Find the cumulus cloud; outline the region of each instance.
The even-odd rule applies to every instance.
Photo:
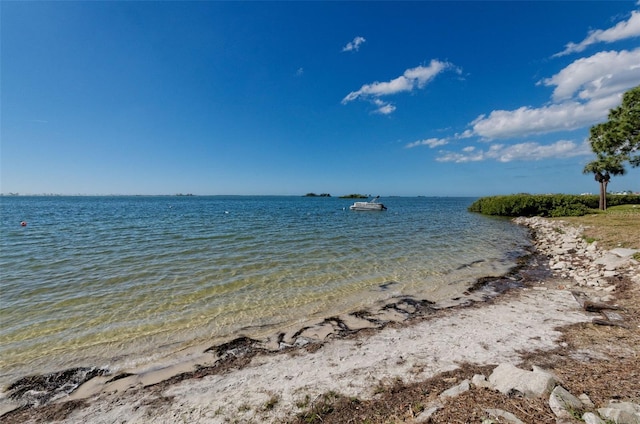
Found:
[[[574,130],[586,126],[607,116],[608,110],[619,105],[621,98],[621,94],[615,94],[605,98],[592,101],[584,104],[576,101],[554,104],[538,108],[533,108],[526,106],[511,111],[503,110],[492,111],[489,116],[481,116],[471,123],[475,134],[487,140],[524,136],[534,134],[541,134],[564,130]]]
[[[445,138],[430,138],[428,139],[420,140],[410,143],[409,143],[404,147],[408,148],[412,148],[420,146],[427,146],[433,148],[444,145],[448,144],[449,140]]]
[[[575,96],[585,100],[607,96],[635,86],[640,81],[640,48],[630,51],[625,50],[619,51],[605,51],[597,53],[589,57],[578,59],[553,76],[540,82],[546,86],[555,86],[553,93],[553,100],[557,102],[569,99]]]
[[[577,52],[582,52],[589,46],[600,42],[609,43],[621,40],[640,36],[640,11],[633,11],[630,18],[626,21],[621,21],[613,27],[605,30],[596,30],[590,31],[587,37],[582,41],[578,43],[569,42],[563,51],[554,55],[554,57],[562,56]]]
[[[526,105],[510,110],[495,110],[479,116],[468,124],[468,130],[450,137],[440,138],[427,138],[407,144],[406,148],[425,146],[433,148],[449,144],[453,141],[474,137],[484,142],[513,139],[548,133],[581,129],[606,120],[610,110],[620,104],[624,92],[640,84],[640,47],[631,50],[603,51],[577,59],[551,77],[540,80],[537,85],[554,89],[548,103],[541,105]],[[527,161],[593,155],[587,140],[581,143],[561,139],[551,144],[530,141],[513,144],[495,142],[484,148],[468,146],[457,152],[440,150],[436,161],[462,163],[492,160],[498,162]],[[629,19],[609,29],[593,31],[580,44],[569,43],[565,51],[555,56],[584,51],[587,46],[598,43],[609,43],[619,40],[640,36],[640,11],[634,11]],[[402,76],[388,82],[365,85],[359,90],[351,93],[344,99],[343,103],[359,98],[365,98],[414,89],[419,86],[418,80],[408,78],[414,74],[407,70]]]
[[[451,64],[447,62],[438,61],[434,59],[430,62],[429,66],[420,66],[406,70],[402,75],[389,81],[383,82],[375,82],[363,85],[359,90],[351,92],[342,99],[342,105],[357,99],[366,99],[378,106],[377,112],[382,113],[382,109],[396,109],[390,103],[380,100],[379,97],[397,94],[403,92],[409,92],[418,89],[422,89],[429,82],[439,74],[448,69],[454,69],[458,72],[461,72]]]
[[[485,150],[470,146],[464,148],[461,153],[441,151],[439,157],[435,159],[440,162],[452,162],[459,163],[474,162],[488,160],[493,160],[504,163],[515,161],[533,161],[554,158],[552,159],[567,158],[592,154],[587,140],[579,145],[572,141],[566,140],[561,140],[549,145],[545,145],[535,142],[528,142],[511,145],[499,144],[494,144]]]
[[[360,47],[360,45],[364,43],[367,40],[363,37],[359,36],[356,36],[351,42],[347,43],[347,45],[343,47],[342,51],[344,52],[351,51],[358,51]]]
[[[377,107],[375,113],[386,115],[393,113],[395,111],[396,107],[392,104],[388,102],[383,101],[379,99],[373,99],[372,103]]]
[[[566,130],[572,130],[593,124],[606,118],[610,109],[618,106],[625,91],[640,84],[640,48],[630,51],[602,52],[575,61],[555,75],[540,82],[546,86],[555,86],[551,103],[540,107],[524,106],[514,110],[494,110],[487,116],[483,114],[470,123],[474,134],[488,140],[499,138],[517,137]]]

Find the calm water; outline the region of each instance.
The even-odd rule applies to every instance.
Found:
[[[308,319],[358,309],[397,294],[414,294],[434,301],[461,291],[477,277],[506,272],[526,242],[525,230],[504,220],[483,217],[466,211],[473,198],[382,198],[389,209],[385,212],[349,212],[351,200],[335,198],[212,196],[208,197],[0,197],[1,214],[0,233],[0,382],[2,386],[22,376],[78,366],[108,366],[113,369],[149,363],[195,343],[225,341],[241,332],[248,335],[269,332]],[[394,282],[387,291],[380,284]]]

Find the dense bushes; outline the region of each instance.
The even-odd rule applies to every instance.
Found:
[[[469,211],[490,215],[515,217],[516,216],[543,216],[547,217],[570,216],[580,216],[588,213],[592,209],[598,209],[599,198],[595,195],[570,195],[564,194],[542,195],[517,194],[511,195],[484,197],[477,200],[469,207]],[[625,204],[640,204],[640,195],[608,195],[607,200],[608,207]]]

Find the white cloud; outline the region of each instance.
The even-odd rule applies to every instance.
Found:
[[[534,134],[541,134],[564,130],[572,130],[580,128],[595,122],[607,116],[608,110],[618,105],[621,97],[618,93],[606,98],[584,104],[574,101],[546,106],[540,108],[522,107],[513,111],[501,110],[492,111],[488,117],[481,116],[472,122],[474,134],[482,137],[486,140],[524,136]]]
[[[294,75],[298,76],[302,76],[304,73],[304,68],[301,67],[296,70],[296,74]]]
[[[358,51],[361,44],[365,42],[367,40],[363,37],[359,36],[357,36],[342,49],[343,52],[350,51]]]
[[[430,138],[428,139],[420,140],[410,143],[409,143],[404,147],[409,148],[413,148],[419,146],[427,146],[431,148],[434,148],[440,146],[445,145],[449,143],[449,139]]]
[[[621,40],[640,36],[640,11],[633,11],[630,18],[626,21],[620,22],[613,27],[605,30],[596,30],[590,31],[587,37],[579,43],[568,43],[563,51],[554,55],[554,57],[563,56],[571,53],[584,51],[589,46],[600,42],[609,43]],[[637,3],[640,5],[640,1]]]
[[[394,112],[396,108],[392,103],[381,100],[376,98],[371,101],[377,108],[374,112],[374,113],[386,115],[393,113]]]
[[[452,66],[449,63],[436,60],[431,60],[429,67],[419,66],[405,71],[403,77],[413,82],[413,84],[418,86],[418,88],[423,88],[425,84],[435,77],[436,75],[440,73],[447,68]]]
[[[380,102],[379,97],[405,92],[409,92],[415,89],[421,89],[436,76],[447,69],[454,69],[458,72],[461,72],[451,64],[447,62],[443,62],[433,59],[428,66],[420,66],[405,70],[404,74],[387,82],[377,82],[363,85],[359,90],[351,92],[343,98],[342,103],[345,104],[360,98],[368,99],[378,106],[380,106]],[[384,103],[385,106],[390,106],[390,103]],[[395,105],[392,110],[395,110]]]
[[[375,113],[386,115],[393,113],[396,109],[397,108],[393,105],[389,103],[383,103],[376,109]]]
[[[435,160],[442,162],[453,162],[460,163],[481,161],[488,160],[494,160],[505,163],[515,161],[533,161],[545,159],[552,159],[567,158],[592,154],[587,140],[578,146],[575,142],[566,140],[561,140],[549,145],[545,145],[535,142],[528,142],[512,145],[496,144],[492,145],[486,150],[478,149],[472,146],[465,147],[461,153],[442,151],[440,156]]]
[[[606,118],[610,109],[618,106],[625,91],[640,84],[640,48],[631,51],[601,52],[589,57],[576,60],[557,74],[540,82],[547,86],[555,86],[553,94],[553,103],[537,108],[526,106],[513,110],[494,110],[488,116],[482,115],[471,122],[473,133],[487,140],[499,138],[517,137],[566,130],[572,130],[591,125]]]
[[[449,144],[453,140],[458,140],[470,138],[474,136],[473,131],[471,130],[466,130],[462,133],[455,133],[452,137],[438,138],[429,138],[412,142],[405,145],[405,148],[412,148],[422,146],[427,146],[433,148]],[[473,150],[473,146],[469,148]]]
[[[360,97],[389,95],[405,91],[409,91],[413,89],[414,85],[413,81],[410,80],[403,75],[388,82],[375,82],[371,84],[365,84],[357,91],[349,93],[342,101],[343,104],[356,99]]]
[[[476,151],[475,147],[470,146],[470,147],[464,149],[463,153],[449,152],[441,151],[440,154],[442,155],[435,159],[440,162],[450,162],[461,163],[481,161],[484,160],[484,152],[480,150]]]
[[[630,51],[625,50],[619,51],[605,51],[597,53],[589,57],[578,59],[563,69],[557,74],[550,78],[545,79],[540,82],[546,86],[554,86],[553,101],[561,101],[573,97],[577,94],[580,99],[589,99],[608,96],[637,85],[640,80],[640,48]]]

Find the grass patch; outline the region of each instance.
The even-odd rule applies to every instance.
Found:
[[[272,395],[270,399],[263,405],[263,410],[268,411],[273,410],[274,408],[278,403],[280,399],[277,395]]]
[[[241,404],[238,408],[238,412],[242,412],[242,413],[250,411],[252,408],[250,404],[244,403],[245,404]]]
[[[323,394],[315,400],[308,410],[299,414],[293,422],[298,424],[309,423],[307,424],[324,422],[325,417],[334,412],[337,404],[345,402],[346,398],[343,396],[333,391],[328,392]]]
[[[640,207],[637,205],[621,205],[609,208],[605,211],[602,211],[579,217],[563,217],[559,219],[575,226],[581,226],[584,228],[583,233],[583,238],[590,243],[597,241],[600,246],[605,249],[611,249],[621,247],[635,249],[640,249]],[[640,255],[636,254],[634,258],[640,261]]]

